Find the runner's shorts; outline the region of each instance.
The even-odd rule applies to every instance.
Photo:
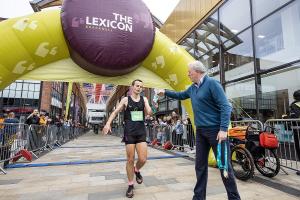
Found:
[[[146,142],[146,134],[142,134],[140,135],[128,135],[124,136],[122,142],[125,142],[126,146],[128,144],[136,144],[144,142]]]

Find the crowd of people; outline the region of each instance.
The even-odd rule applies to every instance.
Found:
[[[70,119],[65,119],[58,114],[51,118],[47,112],[45,111],[41,111],[39,112],[36,108],[26,119],[25,123],[29,125],[33,125],[31,124],[37,125],[41,125],[45,126],[50,125],[55,125],[59,127],[64,125],[67,126],[71,126],[75,124],[75,121],[73,121]]]
[[[188,115],[183,118],[174,111],[169,115],[164,115],[156,118],[149,115],[146,116],[145,121],[146,128],[148,132],[148,136],[147,141],[149,142],[158,141],[154,144],[167,148],[165,144],[169,142],[173,145],[177,146],[179,150],[184,151],[184,144],[189,145],[189,149],[194,150],[195,141],[193,127],[192,129],[191,121]]]
[[[64,119],[58,114],[51,118],[48,113],[44,111],[39,111],[35,108],[32,113],[28,115],[24,123],[25,125],[22,126],[19,119],[16,117],[14,112],[5,113],[1,113],[0,116],[0,160],[4,160],[4,169],[9,163],[9,159],[11,155],[11,149],[14,142],[17,134],[21,132],[28,125],[28,127],[33,126],[30,129],[28,148],[32,149],[36,149],[40,147],[42,143],[42,138],[47,132],[47,126],[50,125],[54,126],[58,128],[58,134],[62,134],[63,129],[60,128],[62,127],[66,128],[71,127],[76,127],[80,126],[80,123],[75,123],[77,122],[70,119]]]
[[[0,146],[1,144],[0,152],[0,156],[1,156],[0,160],[5,160],[3,164],[3,167],[6,168],[6,167],[9,163],[9,160],[7,160],[9,157],[11,149],[11,141],[13,137],[13,133],[14,135],[16,132],[17,126],[15,125],[19,123],[19,120],[16,118],[14,113],[12,112],[11,111],[8,115],[6,114],[1,114],[0,119]]]
[[[34,109],[32,113],[26,117],[25,124],[32,125],[41,125],[45,126],[50,125],[64,126],[62,125],[68,126],[79,125],[80,123],[75,121],[71,119],[64,119],[64,116],[60,116],[59,114],[54,115],[56,116],[51,117],[48,115],[50,114],[45,111],[38,111],[38,109]],[[0,113],[0,124],[7,123],[19,123],[19,119],[16,118],[14,112],[9,112],[11,113]],[[1,124],[0,127],[1,129]]]

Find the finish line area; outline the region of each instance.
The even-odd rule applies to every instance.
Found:
[[[11,164],[10,167],[18,166],[21,168],[7,168],[7,175],[0,175],[0,192],[1,198],[10,199],[97,199],[124,199],[124,191],[126,187],[127,180],[125,166],[126,161],[125,146],[121,143],[121,138],[113,136],[94,135],[91,131],[86,134],[59,147],[42,156],[30,163],[25,163]],[[194,161],[186,159],[187,155],[181,154],[169,154],[159,150],[148,147],[148,163],[141,171],[144,177],[144,183],[135,186],[136,190],[135,199],[192,199],[193,194],[193,190],[196,180],[194,165]],[[289,186],[288,191],[281,191],[278,185],[266,184],[263,178],[259,177],[259,181],[253,180],[246,182],[237,180],[242,199],[255,199],[258,197],[263,197],[267,199],[298,199],[297,194],[298,190]],[[210,177],[207,189],[207,199],[226,199],[227,195],[217,168],[209,168],[208,172]],[[278,179],[283,179],[287,181],[288,176],[280,174]],[[296,180],[289,180],[295,184]]]

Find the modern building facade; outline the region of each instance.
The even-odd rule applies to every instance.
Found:
[[[289,106],[293,101],[293,93],[300,88],[300,41],[297,35],[300,30],[300,0],[294,0],[229,0],[225,1],[181,0],[175,9],[160,30],[184,48],[196,59],[201,61],[209,70],[208,74],[222,83],[227,95],[234,107],[233,120],[237,120],[253,118],[265,121],[271,118],[280,118],[289,112]],[[170,100],[165,99],[160,102],[160,111],[169,111],[174,109]]]
[[[177,6],[164,24],[158,23],[153,15],[156,26],[166,35],[184,48],[196,59],[200,61],[209,68],[209,75],[220,81],[233,105],[234,109],[233,120],[253,118],[264,121],[271,118],[280,118],[289,112],[289,106],[293,99],[293,92],[300,89],[300,40],[298,36],[300,29],[300,0],[189,0],[181,0]],[[158,112],[167,112],[176,109],[180,112],[180,104],[170,99],[160,100],[160,107]],[[34,10],[38,11],[48,6],[61,5],[61,1],[55,0],[48,1],[44,0],[31,1]],[[113,105],[107,105],[110,109],[117,101],[109,101]],[[118,99],[125,94],[118,93],[118,98],[111,99]]]
[[[256,118],[264,121],[271,118],[280,118],[289,111],[289,104],[293,102],[293,92],[300,89],[300,40],[298,36],[300,29],[300,0],[229,0],[223,2],[220,6],[214,9],[211,15],[204,19],[184,37],[180,39],[178,43],[183,47],[196,59],[201,61],[205,66],[209,68],[209,75],[220,81],[224,87],[228,98],[230,99],[234,107],[234,119]]]
[[[0,93],[0,111],[8,113],[9,112],[13,112],[15,113],[17,117],[25,116],[29,114],[34,110],[32,109],[38,109],[40,105],[40,98],[42,86],[42,83],[39,81],[23,81],[17,80],[2,91]]]
[[[49,113],[49,117],[54,117],[58,115],[62,117],[66,115],[66,104],[68,85],[70,83],[58,82],[25,81],[18,80],[0,92],[0,106],[1,112],[14,112],[19,119],[23,120],[35,109]],[[79,83],[73,83],[70,105],[69,106],[68,118],[72,119],[78,122],[84,123],[86,114],[86,97]]]

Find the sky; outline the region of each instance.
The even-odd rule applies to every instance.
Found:
[[[10,18],[22,16],[33,13],[32,7],[30,6],[29,1],[30,0],[0,0],[0,17],[6,18]],[[143,0],[150,10],[160,21],[164,23],[172,11],[176,6],[180,0]]]

